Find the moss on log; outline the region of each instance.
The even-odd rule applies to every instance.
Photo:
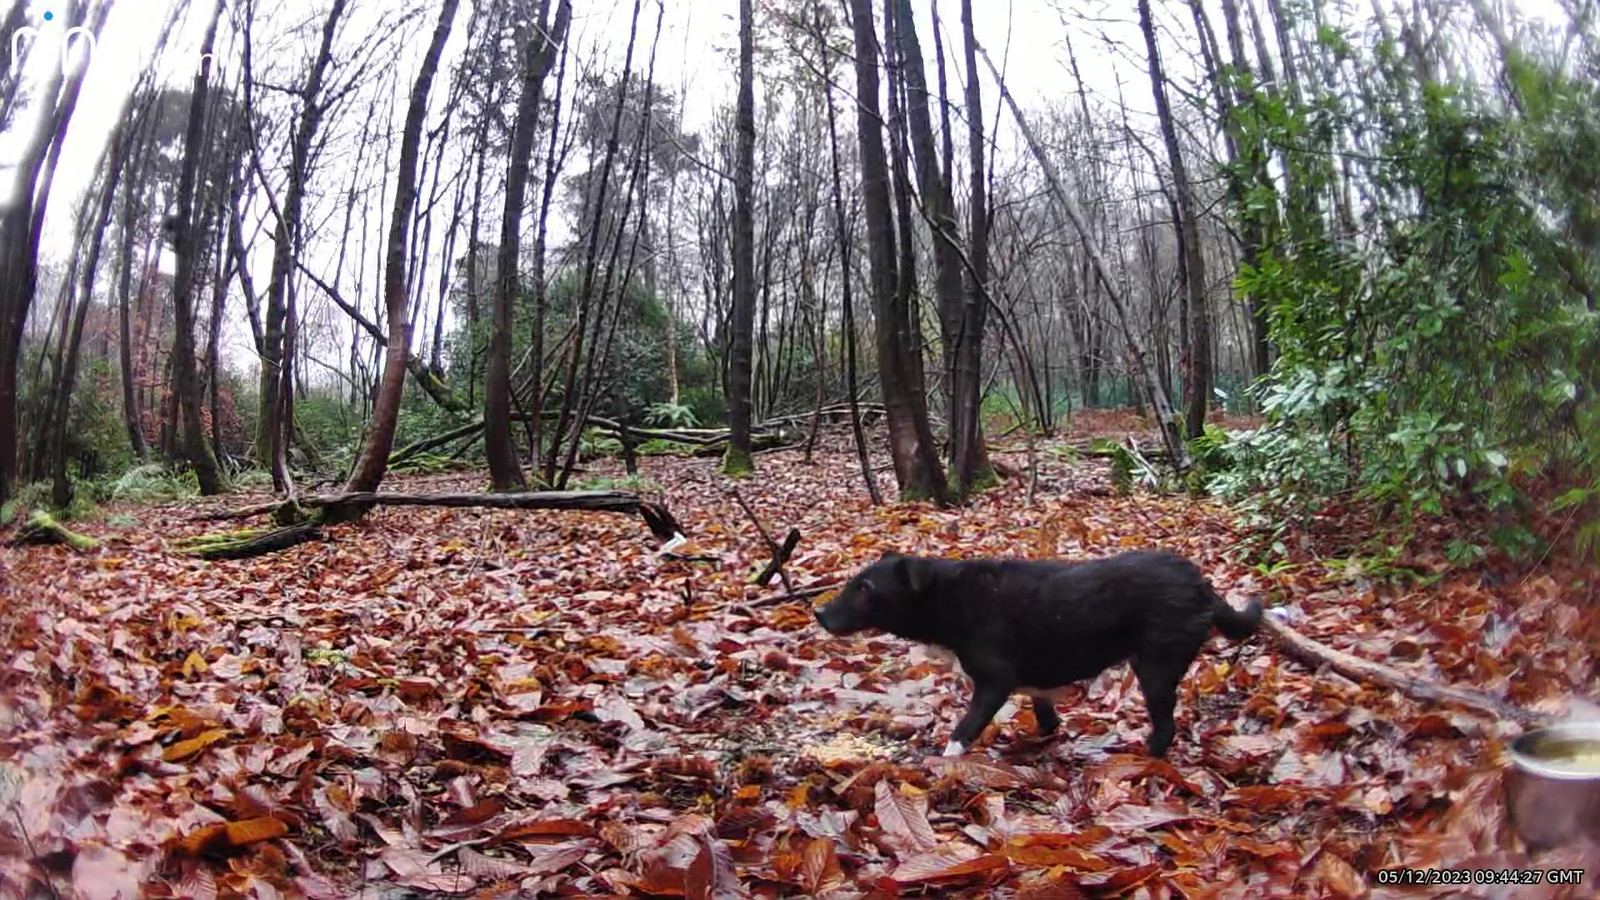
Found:
[[[90,537],[73,532],[62,525],[50,514],[42,510],[33,512],[10,543],[14,545],[29,545],[62,544],[80,552],[88,552],[100,548],[100,542]]]

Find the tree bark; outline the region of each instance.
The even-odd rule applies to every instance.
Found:
[[[977,76],[975,41],[971,0],[961,0],[966,76],[965,92],[969,147],[970,199],[969,257],[971,265],[956,336],[954,385],[950,418],[958,496],[964,500],[973,490],[992,478],[981,421],[982,354],[989,294],[989,217],[984,150],[985,144],[980,87]]]
[[[824,31],[821,0],[815,0],[813,8],[815,32],[823,75],[830,155],[831,194],[840,259],[841,283],[841,304],[846,384],[851,426],[862,476],[873,504],[881,506],[883,501],[875,479],[858,402],[856,329],[854,315],[851,256],[852,238],[843,200],[840,153],[837,131],[837,118],[832,96],[832,62]]]
[[[133,457],[136,461],[148,455],[149,449],[143,433],[138,393],[135,388],[132,332],[129,302],[136,230],[135,224],[141,217],[141,200],[142,188],[136,175],[130,177],[124,188],[119,267],[117,285],[119,321],[119,359],[124,423],[128,436]],[[143,159],[150,149],[146,144],[138,150],[138,158]]]
[[[513,129],[507,178],[507,189],[497,261],[497,287],[492,312],[492,331],[486,367],[485,396],[485,446],[493,487],[501,491],[524,489],[526,482],[512,442],[511,429],[511,396],[509,360],[515,299],[518,293],[521,224],[533,143],[537,132],[543,82],[553,62],[555,47],[564,40],[571,14],[571,0],[559,0],[553,29],[549,19],[549,0],[541,0],[538,35],[529,37],[524,43],[521,90]]]
[[[751,472],[750,440],[753,338],[755,308],[753,182],[755,136],[753,70],[753,19],[752,0],[739,0],[740,36],[738,91],[735,118],[734,201],[732,232],[733,285],[728,399],[731,436],[722,467],[725,474],[740,475]]]
[[[396,191],[386,250],[384,285],[388,332],[385,362],[367,436],[347,484],[347,491],[371,491],[377,488],[385,474],[397,424],[412,337],[405,312],[405,251],[416,193],[417,157],[431,86],[458,7],[458,0],[444,0],[430,43],[415,79],[403,131],[396,180]]]
[[[196,179],[202,156],[208,155],[204,135],[212,47],[225,0],[217,0],[202,43],[200,68],[194,77],[186,130],[184,158],[179,181],[174,242],[176,269],[173,291],[175,330],[173,345],[174,378],[182,419],[182,444],[186,458],[196,473],[201,493],[207,495],[219,493],[228,488],[202,424],[200,388],[198,374],[194,303],[202,248],[195,207]]]
[[[877,43],[870,0],[849,0],[856,56],[857,112],[862,178],[862,192],[871,265],[871,283],[877,312],[877,340],[879,375],[889,424],[891,452],[902,499],[946,502],[947,486],[937,455],[927,415],[925,396],[914,387],[920,379],[913,377],[912,366],[920,373],[920,355],[913,341],[908,304],[899,299],[895,225],[890,204],[890,188],[879,103]]]
[[[116,191],[124,169],[130,128],[121,124],[113,134],[108,153],[103,161],[104,182],[99,200],[79,293],[81,297],[74,313],[64,349],[60,383],[56,386],[54,422],[55,426],[50,445],[53,505],[58,508],[66,508],[72,500],[72,489],[68,474],[66,442],[69,429],[70,405],[79,363],[82,337],[89,308],[92,304],[93,287],[106,229],[110,222]]]
[[[0,213],[0,504],[9,499],[17,460],[17,411],[18,363],[28,315],[37,291],[38,253],[42,224],[52,185],[54,166],[76,106],[86,69],[82,67],[68,75],[53,65],[38,95],[47,105],[32,134],[24,138],[16,157],[14,191],[18,199]],[[93,8],[91,33],[100,34],[109,7],[102,2]],[[72,3],[64,19],[79,26],[87,19],[82,8]]]
[[[949,172],[953,161],[947,157],[941,162],[935,144],[929,109],[929,90],[910,0],[893,0],[894,31],[899,70],[905,82],[907,123],[923,213],[932,233],[935,286],[943,352],[945,390],[950,412],[950,469],[958,498],[963,502],[975,485],[983,483],[988,466],[976,401],[971,398],[980,392],[983,302],[977,304],[978,322],[970,320],[971,309],[964,287],[962,251]],[[978,146],[974,225],[984,229],[982,146]],[[968,109],[967,118],[982,140],[981,110]],[[967,99],[970,105],[976,86],[973,81]],[[987,269],[987,247],[981,264]],[[980,261],[967,254],[975,268]],[[983,290],[985,286],[976,283],[973,290]]]
[[[1185,263],[1184,279],[1187,299],[1191,364],[1185,382],[1184,426],[1188,438],[1197,437],[1203,432],[1213,379],[1210,320],[1204,260],[1193,188],[1188,176],[1165,88],[1165,82],[1149,0],[1138,0],[1140,26],[1145,38],[1149,75],[1174,183],[1175,199],[1180,218],[1176,225]]]

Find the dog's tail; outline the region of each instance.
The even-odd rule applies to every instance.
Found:
[[[1203,582],[1202,590],[1209,598],[1213,606],[1213,623],[1222,634],[1231,640],[1241,640],[1253,634],[1258,628],[1263,617],[1263,607],[1259,600],[1252,598],[1244,610],[1236,609],[1214,591],[1211,585]]]

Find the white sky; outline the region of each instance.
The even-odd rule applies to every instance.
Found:
[[[974,4],[978,40],[1005,70],[1009,87],[1025,107],[1070,99],[1075,89],[1062,40],[1068,27],[1089,92],[1102,102],[1115,104],[1120,85],[1138,128],[1145,125],[1153,109],[1133,0],[978,0]],[[41,250],[44,261],[62,261],[70,250],[72,210],[92,179],[95,162],[122,111],[126,96],[176,0],[118,0],[97,47],[57,173]],[[684,124],[688,131],[705,129],[715,108],[732,100],[738,0],[667,0],[656,77],[666,90],[686,88]],[[619,69],[633,0],[576,0],[572,36],[575,61]],[[1157,22],[1181,35],[1181,44],[1165,34],[1163,56],[1171,79],[1189,78],[1193,24],[1185,2],[1155,0]],[[33,76],[58,53],[63,0],[0,0],[0,6],[26,3],[29,23],[45,32],[28,70]],[[172,40],[165,76],[174,81],[189,78],[211,0],[194,0],[179,37]],[[436,18],[436,3],[429,2],[405,44],[396,84],[406,92]],[[412,7],[411,0],[352,0],[347,44],[384,17]],[[940,0],[952,92],[959,94],[961,78],[959,0]],[[258,30],[319,17],[328,0],[257,0],[263,9],[273,9],[272,22]],[[462,48],[472,0],[464,0],[433,91],[433,108],[440,109],[449,89],[449,65]],[[15,133],[0,134],[0,203],[12,192],[7,164],[14,162],[19,143]],[[335,160],[316,171],[315,183],[330,195],[343,192],[350,173]],[[228,327],[229,357],[245,363],[252,354],[242,315]],[[634,67],[644,64],[656,13],[656,0],[645,0]],[[253,247],[252,273],[259,290],[266,282],[271,242],[263,238]],[[918,0],[919,34],[933,80],[931,21],[926,0]],[[1365,18],[1372,0],[1324,4],[1325,16]],[[1513,5],[1525,16],[1554,18],[1557,0],[1524,0]],[[379,252],[389,213],[385,200],[368,223],[372,252]],[[986,70],[981,73],[986,120],[992,124],[1000,99]],[[1018,151],[1014,128],[1005,114],[997,138],[1004,156]],[[317,260],[331,261],[334,241],[307,246],[311,268],[327,271]],[[450,214],[444,208],[434,229],[436,255]],[[393,130],[397,135],[406,97],[395,102]],[[854,91],[847,68],[836,69],[842,89]],[[227,37],[219,37],[217,56],[225,56]],[[56,23],[46,25],[42,15],[56,10]],[[438,271],[435,267],[425,282],[437,286]],[[13,133],[29,124],[25,115],[13,127]],[[1222,30],[1221,13],[1213,13],[1216,29]],[[376,301],[369,295],[362,302],[370,310]],[[258,48],[268,39],[263,30],[257,37]],[[488,216],[492,228],[498,225],[498,213]],[[377,292],[369,276],[367,294]]]

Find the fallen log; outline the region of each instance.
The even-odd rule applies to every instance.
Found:
[[[49,514],[43,511],[35,511],[19,529],[17,533],[9,542],[12,546],[54,544],[62,544],[80,552],[87,552],[98,548],[101,544],[93,538],[70,531]]]
[[[1481,691],[1433,683],[1413,677],[1390,666],[1335,649],[1298,633],[1272,616],[1263,616],[1261,627],[1287,655],[1315,670],[1325,665],[1344,677],[1396,690],[1414,699],[1463,707],[1498,718],[1531,725],[1548,721],[1551,717],[1518,706]]]
[[[683,530],[663,504],[648,501],[629,491],[546,491],[514,493],[471,493],[459,494],[437,493],[357,492],[299,497],[294,501],[299,507],[319,510],[316,525],[329,524],[357,519],[375,506],[419,506],[457,508],[532,509],[596,511],[639,515],[655,537],[666,542]],[[190,520],[242,519],[270,513],[278,514],[290,501],[279,501],[232,511],[215,511],[194,516]]]
[[[247,530],[236,532],[204,535],[175,542],[172,549],[178,553],[208,560],[223,560],[251,558],[279,551],[317,539],[321,533],[321,523],[304,520],[281,528]]]
[[[476,434],[482,430],[484,424],[481,420],[457,428],[443,434],[419,440],[392,453],[387,464],[390,469],[399,466],[416,455],[429,451],[455,440]]]

